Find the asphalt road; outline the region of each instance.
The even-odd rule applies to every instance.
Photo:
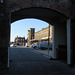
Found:
[[[58,61],[53,60],[49,60],[49,59],[50,58],[45,55],[41,53],[36,52],[34,49],[28,48],[10,48],[9,55],[10,53],[10,66],[9,70],[7,70],[1,73],[0,75],[75,75],[75,70],[71,68],[69,68],[69,66],[65,64]]]

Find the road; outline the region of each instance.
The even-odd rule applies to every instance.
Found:
[[[8,71],[5,71],[0,74],[1,75],[75,75],[75,70],[71,68],[67,65],[58,61],[54,60],[49,60],[49,57],[41,53],[37,52],[33,49],[29,48],[10,48],[10,52],[9,50],[10,56],[10,67]]]

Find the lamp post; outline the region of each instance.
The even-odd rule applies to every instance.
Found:
[[[50,23],[49,25],[48,36],[48,55],[49,53],[49,45],[50,33]]]

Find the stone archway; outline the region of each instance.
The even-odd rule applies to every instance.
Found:
[[[66,19],[67,17],[60,13],[58,13],[57,11],[51,9],[51,10],[47,8],[27,8],[27,9],[18,10],[18,11],[11,13],[11,18],[9,19],[10,15],[9,16],[8,19],[9,19],[9,23],[7,27],[8,27],[7,31],[10,30],[10,23],[11,23],[17,20],[23,19],[23,18],[37,18],[37,19],[40,19],[43,20],[51,24],[53,24],[53,25],[60,25],[60,24],[65,22],[66,23]],[[9,46],[9,39],[10,39],[10,35],[8,34],[8,32],[6,34],[9,35],[7,37],[8,38],[8,41],[7,41]],[[6,59],[8,59],[8,57],[7,58],[5,58],[5,56],[4,57],[5,60],[6,60],[5,63],[8,61]],[[8,52],[7,50],[8,46],[6,46],[6,51]],[[5,55],[7,55],[7,53],[5,52],[6,54]],[[10,22],[10,19],[11,19],[11,22]],[[54,52],[54,55],[55,55],[55,52]],[[41,11],[39,12],[39,11]],[[62,18],[61,17],[62,17]],[[8,21],[7,22],[8,22]],[[5,40],[6,41],[6,40]],[[3,44],[4,45],[4,44]],[[55,51],[55,50],[54,51]],[[54,58],[55,58],[55,57]]]
[[[66,26],[66,21],[67,17],[64,15],[54,10],[46,8],[42,8],[38,7],[39,8],[34,7],[36,8],[27,8],[13,12],[11,12],[11,23],[17,20],[23,19],[26,18],[35,18],[43,20],[53,25],[58,26],[56,25],[61,26],[62,24],[62,28],[65,24]],[[55,60],[56,56],[56,51],[55,53],[56,49],[54,49],[54,53],[53,57]],[[39,13],[39,11],[40,11],[40,12]],[[65,29],[65,31],[66,31],[66,30]],[[61,34],[61,33],[60,32],[60,34]],[[67,56],[67,55],[66,54],[66,56]],[[66,57],[66,59],[67,59],[67,58]]]
[[[5,2],[0,5],[2,8],[0,14],[1,19],[0,20],[0,25],[1,23],[0,30],[0,36],[1,34],[0,40],[1,38],[0,44],[0,48],[1,52],[0,50],[1,56],[0,55],[1,59],[2,60],[0,60],[2,64],[5,64],[5,68],[7,66],[8,54],[8,50],[10,35],[9,36],[10,32],[10,23],[19,19],[22,19],[23,17],[23,15],[20,15],[20,18],[18,18],[18,14],[16,13],[21,12],[19,10],[25,9],[28,8],[27,11],[31,11],[30,10],[29,8],[34,7],[38,7],[36,8],[41,7],[47,9],[49,9],[49,14],[46,13],[46,14],[42,14],[39,16],[32,14],[34,15],[26,15],[26,13],[24,18],[27,17],[25,18],[30,17],[41,19],[48,22],[49,23],[55,25],[65,22],[66,24],[66,16],[69,17],[70,15],[70,4],[67,3],[70,3],[70,0],[65,0],[67,1],[64,0],[64,1],[63,5],[62,2],[50,2],[50,3],[49,5],[49,1],[38,1],[38,2],[35,0],[26,1],[20,0],[19,1],[17,0],[13,1],[15,0],[6,0],[8,1],[3,1]],[[12,16],[13,17],[14,19],[12,19],[11,21],[11,17]],[[15,15],[17,15],[15,19],[14,16],[15,17]],[[34,10],[32,9],[32,11],[36,11]],[[25,10],[21,11],[23,12]],[[47,11],[43,12],[45,13]],[[11,13],[12,11],[13,13],[12,14]],[[21,2],[21,6],[20,4]],[[55,5],[56,3],[56,7]],[[11,15],[10,14],[12,15],[11,16],[9,16]],[[52,14],[54,15],[51,15]],[[63,18],[60,18],[61,17]],[[58,21],[59,20],[61,21]]]

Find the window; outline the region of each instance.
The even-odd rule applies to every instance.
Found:
[[[3,0],[0,0],[0,3],[3,3]]]

